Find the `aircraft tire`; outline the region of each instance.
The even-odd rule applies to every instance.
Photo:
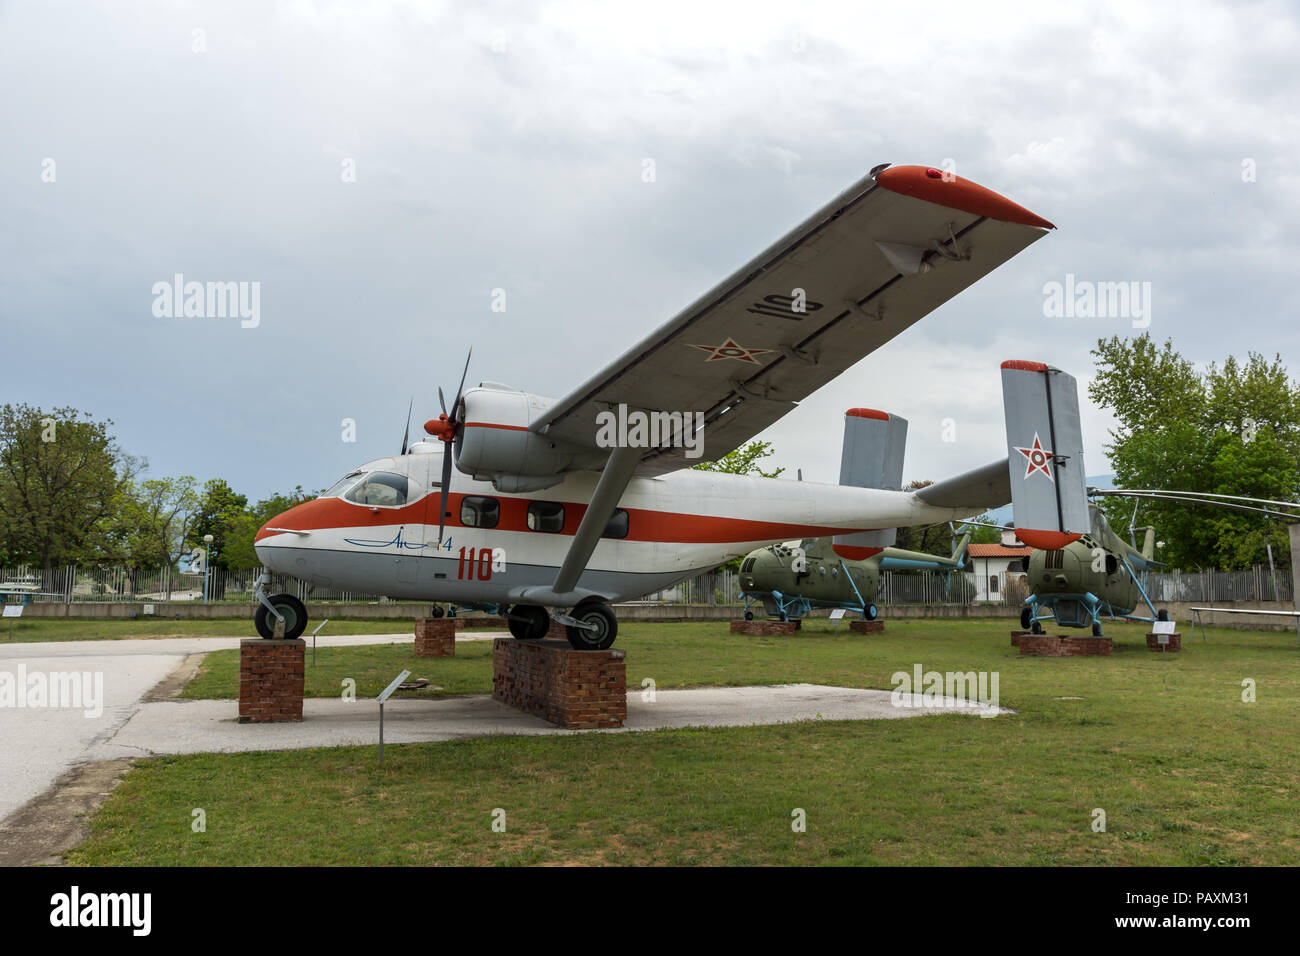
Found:
[[[878,616],[878,609],[876,605],[872,604],[868,604],[865,609],[864,616],[865,620],[872,621],[876,620]]]
[[[285,618],[285,627],[284,640],[298,639],[304,631],[309,618],[302,602],[291,594],[278,594],[268,597],[270,602]],[[254,622],[259,635],[265,639],[273,639],[276,620],[264,605],[259,602],[255,615]]]
[[[593,631],[571,626],[566,627],[566,633],[571,646],[578,650],[605,650],[613,644],[617,634],[617,620],[613,611],[604,602],[594,601],[575,608],[570,614],[574,618],[585,623],[597,624],[597,629]]]
[[[747,621],[751,621],[754,619],[754,615],[752,611],[746,611],[744,614],[744,619]]]
[[[1031,622],[1030,629],[1032,634],[1039,635],[1043,634],[1044,632],[1042,625],[1040,621],[1035,620]]]
[[[438,605],[433,605],[431,609],[431,617],[435,619],[443,618],[444,614],[444,609]]]
[[[513,637],[519,640],[538,640],[546,637],[549,631],[550,621],[545,609],[536,605],[515,605],[509,612],[508,626]]]
[[[1162,608],[1157,611],[1157,621],[1168,621],[1169,617],[1167,609]]]
[[[1032,618],[1032,613],[1030,608],[1026,607],[1021,610],[1020,619],[1021,627],[1024,631],[1030,629]]]
[[[1102,626],[1098,623],[1093,623],[1091,630],[1093,637],[1102,637]]]

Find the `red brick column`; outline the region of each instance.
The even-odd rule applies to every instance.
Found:
[[[871,621],[861,620],[852,620],[850,623],[850,630],[855,633],[878,634],[884,633],[885,625],[883,621],[875,620]]]
[[[257,638],[241,640],[238,723],[294,721],[302,720],[305,680],[304,658],[306,642],[302,639],[286,640],[271,640]]]
[[[499,638],[494,640],[493,661],[493,698],[562,727],[580,729],[622,726],[627,714],[625,654],[622,650],[577,651],[564,640],[525,641]]]
[[[415,655],[423,657],[455,657],[455,635],[458,619],[450,618],[431,618],[415,620]]]
[[[1011,643],[1012,647],[1018,647],[1020,644],[1020,640],[1023,636],[1030,635],[1032,632],[1028,630],[1019,629],[1010,631]]]
[[[1181,648],[1181,633],[1171,633],[1166,635],[1168,638],[1168,644],[1163,649],[1169,652],[1178,652]],[[1149,650],[1160,652],[1163,646],[1159,644],[1159,635],[1155,633],[1148,633],[1146,636],[1146,643]]]
[[[730,632],[734,634],[743,634],[753,636],[794,635],[799,628],[799,621],[753,620],[748,620],[731,621]]]
[[[1061,657],[1078,656],[1112,656],[1112,642],[1110,638],[1089,636],[1065,637],[1054,635],[1046,635],[1022,634],[1019,638],[1020,655]]]

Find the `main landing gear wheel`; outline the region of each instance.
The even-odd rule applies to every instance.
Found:
[[[1168,621],[1169,617],[1167,609],[1162,608],[1157,611],[1157,621]]]
[[[578,650],[605,650],[612,645],[617,635],[617,622],[615,614],[606,604],[594,602],[577,607],[570,613],[571,617],[585,624],[595,625],[594,629],[566,626],[567,637],[572,647]]]
[[[1098,623],[1094,623],[1091,629],[1093,637],[1102,637],[1102,626]]]
[[[544,608],[534,605],[515,605],[508,613],[508,626],[513,637],[519,640],[538,640],[546,637],[549,631],[550,619]]]
[[[1043,634],[1044,632],[1041,622],[1037,620],[1033,620],[1030,625],[1030,630],[1032,634],[1039,635]]]
[[[301,601],[291,594],[276,594],[267,599],[284,618],[284,639],[295,639],[301,636],[306,626],[308,618],[305,607]],[[265,639],[273,639],[277,620],[264,605],[259,603],[254,618],[256,628],[260,636]]]
[[[877,619],[878,615],[878,610],[876,605],[872,604],[868,604],[864,611],[864,618],[868,621],[873,621]]]
[[[744,619],[747,621],[751,621],[754,619],[754,615],[752,611],[746,611],[744,614]]]
[[[431,609],[431,617],[435,619],[443,618],[444,614],[444,609],[438,605],[434,605]]]
[[[1021,629],[1026,630],[1030,629],[1032,617],[1031,609],[1027,607],[1022,609],[1020,616]]]

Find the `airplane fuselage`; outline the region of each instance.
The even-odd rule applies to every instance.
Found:
[[[316,586],[468,606],[529,602],[528,591],[551,586],[600,476],[591,472],[574,472],[543,491],[523,494],[498,492],[491,483],[456,474],[448,500],[445,533],[438,542],[441,443],[419,443],[411,454],[374,461],[357,470],[352,485],[304,503],[272,519],[257,535],[256,550],[265,567]],[[931,506],[910,493],[687,470],[650,478],[634,478],[619,500],[619,508],[578,581],[576,592],[616,603],[659,590],[764,545],[794,539],[937,522],[965,516],[954,509]],[[409,491],[402,501],[386,504],[355,494],[375,474],[407,478]]]

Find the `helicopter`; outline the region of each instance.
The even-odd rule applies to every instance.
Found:
[[[791,541],[750,552],[741,564],[740,579],[746,609],[745,620],[753,620],[750,600],[758,599],[769,615],[784,621],[801,617],[815,608],[840,608],[858,613],[864,620],[872,621],[878,618],[878,609],[874,602],[880,582],[880,572],[887,570],[960,570],[965,563],[971,531],[967,529],[956,542],[951,557],[943,557],[888,546],[863,559],[846,558],[835,552],[832,538]]]
[[[1125,541],[1114,531],[1099,506],[1089,503],[1090,530],[1075,541],[1055,550],[1035,549],[1021,561],[1031,590],[1020,616],[1021,627],[1037,634],[1043,633],[1042,621],[1053,619],[1058,626],[1076,628],[1090,627],[1093,636],[1102,636],[1101,616],[1144,621],[1168,620],[1167,610],[1154,608],[1137,574],[1154,564],[1155,527],[1130,528],[1130,532],[1144,531],[1142,548]],[[1140,603],[1144,603],[1152,616],[1146,617],[1134,613]]]

